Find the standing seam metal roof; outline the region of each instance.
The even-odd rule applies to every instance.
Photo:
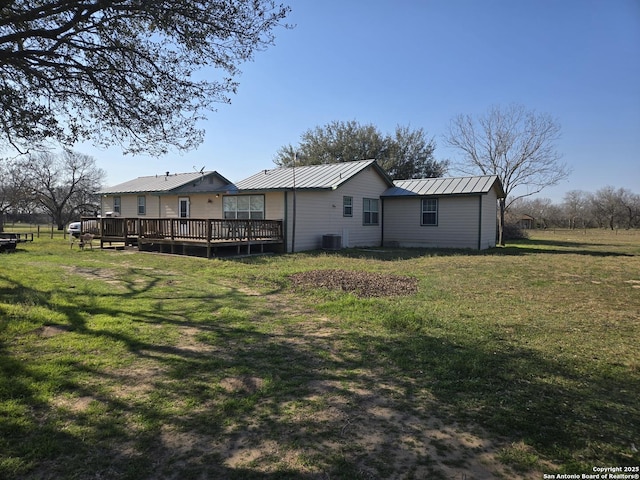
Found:
[[[224,183],[232,183],[214,171],[205,171],[207,172],[180,173],[165,175],[146,176],[137,178],[111,187],[105,187],[98,192],[99,194],[120,193],[141,193],[168,192],[204,177],[214,174]]]
[[[388,179],[389,185],[393,185],[391,181],[377,164],[375,160],[359,161],[294,167],[285,167],[269,170],[264,170],[235,184],[238,190],[285,190],[294,188],[294,172],[295,174],[295,189],[335,189],[367,167],[374,165],[383,176]]]
[[[489,192],[497,180],[500,189],[499,193],[503,195],[502,187],[496,174],[489,176],[458,177],[440,178],[417,179],[411,180],[398,180],[394,181],[395,186],[385,191],[381,196],[385,197],[419,196],[481,194]]]

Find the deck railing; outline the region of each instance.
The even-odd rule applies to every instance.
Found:
[[[209,243],[216,242],[240,242],[283,241],[283,222],[279,220],[231,219],[156,218],[135,218],[108,217],[104,218],[82,218],[82,232],[92,233],[98,237],[111,240],[118,239],[125,241],[132,238],[145,239],[154,239],[172,241],[199,242]]]

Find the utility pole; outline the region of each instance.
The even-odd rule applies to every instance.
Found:
[[[293,213],[292,226],[292,253],[296,252],[295,251],[295,243],[296,221],[296,181],[295,170],[297,159],[297,152],[294,152],[292,172],[293,178],[293,210],[292,215]]]

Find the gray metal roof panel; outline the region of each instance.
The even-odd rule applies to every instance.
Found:
[[[316,165],[293,167],[283,167],[270,170],[264,170],[235,184],[239,190],[285,190],[294,188],[294,173],[295,175],[295,189],[335,189],[367,167],[374,165],[383,173],[374,160],[359,161]]]
[[[214,171],[207,171],[205,172],[200,172],[180,173],[165,175],[146,176],[137,178],[111,187],[106,187],[97,192],[100,194],[128,193],[161,193],[173,190],[206,176],[215,175],[224,183],[232,183],[221,175]]]
[[[450,195],[479,194],[489,192],[497,180],[500,188],[500,193],[503,193],[497,176],[493,175],[490,176],[459,177],[397,180],[394,182],[395,186],[386,190],[381,196],[387,197],[410,196],[427,196]]]

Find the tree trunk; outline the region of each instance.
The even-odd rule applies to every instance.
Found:
[[[499,211],[498,234],[498,246],[504,246],[504,240],[503,235],[504,231],[505,213],[506,199],[502,198],[499,201]]]

